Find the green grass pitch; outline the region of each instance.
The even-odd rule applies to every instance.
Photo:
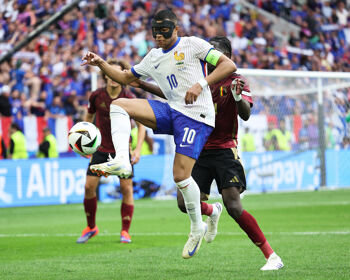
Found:
[[[263,255],[251,242],[227,213],[223,212],[219,226],[219,234],[213,243],[207,244],[204,240],[198,254],[191,259],[185,260],[180,257],[190,228],[188,217],[177,209],[175,200],[167,201],[137,200],[131,230],[133,244],[119,244],[120,218],[120,202],[98,205],[97,224],[101,233],[85,244],[75,244],[76,240],[85,225],[85,218],[81,204],[0,209],[0,279],[176,279],[346,279],[350,279],[350,188],[346,190],[249,195],[243,199],[244,208],[254,215],[271,245],[282,258],[285,266],[282,270],[262,272],[258,269],[266,262]]]

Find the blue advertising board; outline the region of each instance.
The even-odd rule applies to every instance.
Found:
[[[317,151],[313,150],[299,153],[291,152],[267,152],[261,153],[249,152],[243,153],[242,158],[246,172],[248,189],[255,192],[266,191],[281,191],[304,190],[313,190],[320,187],[320,164],[317,155]],[[326,170],[327,186],[334,187],[350,187],[350,172],[347,170],[350,165],[350,150],[328,150],[326,153]]]
[[[70,158],[14,160],[0,160],[0,207],[7,207],[71,203],[79,203],[83,201],[86,170],[88,163],[88,159],[77,157]],[[255,192],[270,191],[276,191],[311,190],[319,187],[319,165],[316,151],[309,151],[297,154],[289,152],[243,153],[242,157],[246,172],[248,190]],[[160,187],[156,195],[174,195],[176,190],[172,175],[173,155],[152,155],[142,157],[140,162],[134,166],[135,182],[149,181]],[[335,151],[333,150],[326,153],[327,186],[338,187],[350,187],[350,173],[348,169],[350,158],[350,150]],[[112,186],[119,182],[113,181]]]
[[[62,204],[67,203],[78,203],[83,202],[86,171],[89,160],[81,157],[73,157],[69,158],[47,159],[11,160],[0,160],[0,207],[26,206],[35,205]],[[174,185],[172,178],[172,169],[173,155],[153,155],[143,157],[134,169],[135,173],[134,181],[149,180],[166,189]]]

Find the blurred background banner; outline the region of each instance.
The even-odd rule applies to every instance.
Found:
[[[88,165],[88,159],[75,157],[55,159],[4,160],[0,161],[0,207],[26,206],[55,204],[76,203],[83,201],[86,169]],[[246,152],[241,155],[246,166],[248,190],[252,192],[313,190],[319,188],[320,184],[317,155],[317,151],[308,151],[297,154],[290,152],[275,151],[262,153],[252,152]],[[176,190],[172,177],[173,154],[166,155],[152,155],[143,157],[139,163],[134,166],[135,175],[134,180],[134,195],[136,199],[146,197],[150,197],[160,199],[175,198]],[[350,151],[327,151],[326,156],[327,160],[327,185],[331,187],[347,187],[349,183],[349,173],[346,165],[340,164],[350,158]],[[109,201],[121,198],[118,192],[119,179],[111,175],[108,179],[102,178],[99,193],[101,201]]]
[[[68,133],[70,129],[73,125],[73,121],[71,117],[67,116],[63,116],[59,118],[50,118],[46,119],[43,117],[39,117],[32,115],[28,116],[24,116],[18,123],[23,131],[26,138],[27,144],[27,151],[31,154],[35,155],[38,150],[38,146],[44,137],[43,128],[48,127],[57,140],[57,148],[60,153],[64,153],[69,151],[68,138]],[[0,117],[0,135],[3,135],[4,141],[7,147],[9,143],[9,128],[13,120],[9,117]]]
[[[280,151],[259,153],[255,152],[248,152],[241,154],[246,171],[248,190],[254,192],[280,191],[316,190],[320,187],[320,165],[316,150],[297,153]],[[326,183],[328,187],[348,187],[350,178],[347,165],[340,163],[345,162],[350,158],[350,150],[344,151],[328,150],[326,153],[326,175],[327,181]]]
[[[67,159],[63,159],[54,160],[44,159],[16,160],[4,160],[0,161],[0,207],[20,206],[41,205],[71,203],[77,203],[83,200],[85,180],[86,168],[88,164],[88,160],[83,158]]]
[[[83,201],[86,170],[89,160],[84,158],[76,157],[71,158],[47,159],[11,160],[0,160],[0,207],[24,206],[39,205],[74,203],[79,203]],[[173,193],[172,167],[173,155],[165,155],[157,156],[153,155],[151,156],[143,157],[140,162],[135,167],[134,183],[136,198],[155,196],[157,194],[164,195]],[[101,180],[101,189],[106,190],[106,187],[117,189],[119,182],[118,178],[111,176],[109,180]],[[115,195],[109,194],[103,193],[105,201],[108,197],[111,199],[116,199]],[[139,187],[144,188],[143,193],[137,191]]]

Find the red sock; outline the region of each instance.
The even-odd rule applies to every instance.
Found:
[[[84,207],[88,225],[92,230],[95,226],[95,220],[97,208],[97,199],[95,196],[94,198],[88,199],[84,199]]]
[[[242,229],[245,232],[255,245],[259,247],[266,258],[268,258],[273,252],[273,251],[266,239],[264,235],[256,221],[254,217],[246,211],[244,210],[241,215],[237,221],[237,222]]]
[[[122,202],[121,208],[122,226],[122,231],[124,230],[128,232],[129,230],[133,214],[134,206],[135,205],[130,205],[123,203]]]
[[[201,202],[201,211],[202,215],[205,215],[210,216],[212,214],[213,210],[213,205],[203,202]]]

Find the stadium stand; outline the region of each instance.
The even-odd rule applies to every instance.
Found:
[[[216,35],[227,35],[231,41],[233,49],[233,59],[240,68],[350,72],[350,30],[349,5],[344,1],[330,1],[326,0],[302,1],[253,0],[249,1],[250,6],[238,0],[216,0],[190,1],[186,0],[160,1],[114,1],[81,1],[79,7],[73,10],[14,55],[11,60],[0,64],[0,74],[1,108],[1,129],[4,140],[8,145],[8,126],[13,118],[23,129],[28,140],[28,149],[35,149],[42,139],[41,126],[48,125],[54,133],[59,130],[67,131],[72,124],[82,118],[91,89],[91,75],[94,70],[90,67],[80,67],[82,54],[87,50],[91,50],[104,57],[123,57],[133,64],[137,63],[154,44],[149,28],[151,15],[160,8],[172,7],[180,18],[181,36],[194,35],[207,39]],[[4,54],[40,24],[70,1],[19,0],[21,1],[0,1],[0,55]],[[256,115],[264,113],[277,126],[280,120],[287,116],[293,118],[293,138],[292,149],[297,149],[301,130],[312,121],[309,116],[315,115],[316,102],[311,96],[303,95],[297,99],[276,97],[270,98],[256,97],[252,113]],[[336,139],[333,147],[348,147],[350,110],[350,89],[346,88],[337,92],[326,101],[326,107],[335,102],[342,126],[331,129],[329,139],[332,139],[332,131],[344,130],[343,136]],[[274,30],[272,19],[277,17],[286,22],[288,33]],[[59,152],[67,151],[69,146],[57,135]],[[145,93],[135,90],[135,94],[145,98]]]

